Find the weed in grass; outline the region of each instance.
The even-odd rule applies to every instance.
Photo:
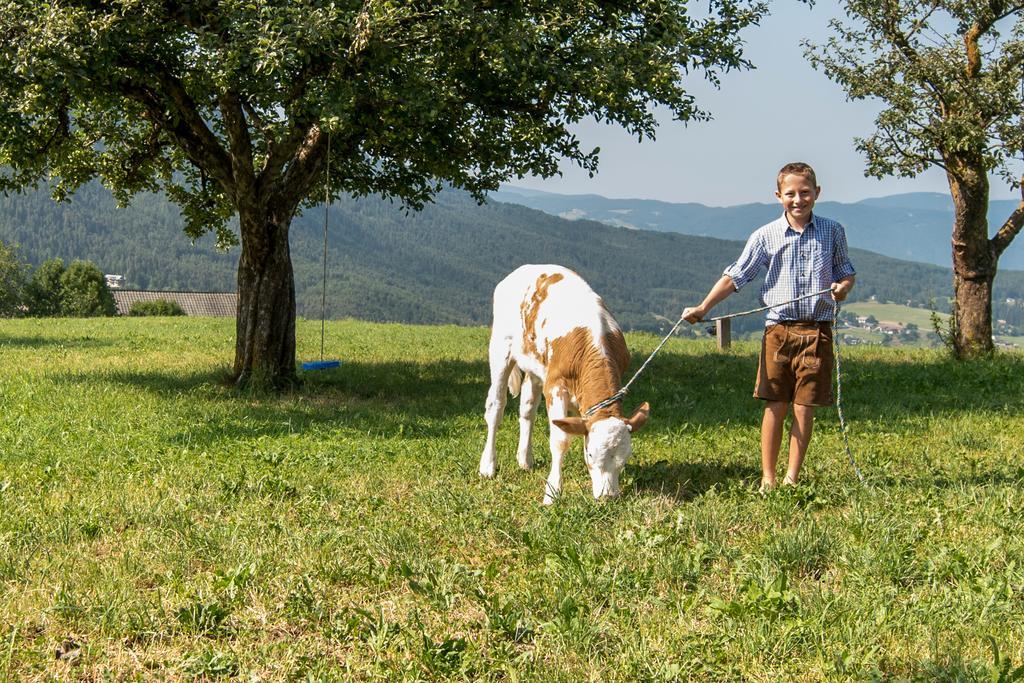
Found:
[[[789,587],[786,573],[780,573],[771,582],[763,583],[752,577],[748,577],[741,586],[736,597],[730,600],[724,600],[720,598],[712,598],[707,605],[713,612],[735,619],[758,617],[772,619],[795,614],[799,608],[799,601],[797,596]]]
[[[378,605],[376,612],[354,607],[347,607],[340,610],[336,613],[325,632],[326,637],[344,642],[355,640],[367,644],[372,652],[382,652],[387,650],[391,645],[404,631],[402,625],[386,618],[381,607]]]
[[[664,560],[663,571],[670,581],[678,590],[689,591],[694,591],[715,558],[707,543],[699,542],[691,546],[683,546],[676,548],[676,552],[668,555]]]
[[[294,585],[288,592],[284,603],[285,611],[288,616],[314,624],[319,624],[329,620],[330,616],[330,610],[322,592],[315,588],[309,576],[304,574],[298,578]]]
[[[791,528],[785,528],[772,532],[765,546],[765,558],[779,571],[789,575],[819,579],[830,565],[834,542],[829,532],[812,521],[801,521]]]
[[[527,615],[525,609],[518,605],[515,599],[503,600],[500,596],[489,594],[482,588],[478,588],[474,596],[485,614],[489,630],[500,637],[517,644],[531,642],[535,634],[535,626],[532,621]]]
[[[180,671],[188,677],[201,680],[210,679],[227,678],[237,676],[240,672],[240,667],[237,657],[232,654],[212,649],[206,649],[184,659],[179,666]]]
[[[246,562],[226,570],[219,570],[215,572],[213,585],[215,589],[229,601],[234,602],[240,598],[243,590],[252,583],[257,574],[257,567],[255,562]]]
[[[71,584],[62,582],[57,586],[51,608],[51,612],[61,617],[68,622],[72,622],[86,611],[85,607],[81,603],[79,599],[75,594],[75,590]]]
[[[231,613],[230,607],[224,604],[218,598],[208,598],[200,593],[195,596],[175,611],[175,616],[179,625],[184,632],[200,635],[213,636],[223,634],[226,630],[226,621]]]
[[[414,652],[427,673],[434,676],[448,677],[456,673],[467,673],[464,669],[465,657],[468,647],[467,641],[461,637],[449,637],[436,641],[425,633],[421,631],[419,646]]]
[[[577,596],[558,590],[553,597],[552,611],[550,619],[540,624],[541,632],[554,640],[555,646],[585,657],[610,646],[611,641],[593,606],[580,600]]]

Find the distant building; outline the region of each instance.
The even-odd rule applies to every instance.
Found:
[[[235,317],[237,310],[237,294],[233,292],[191,292],[112,289],[112,294],[116,303],[118,315],[127,315],[136,302],[162,300],[176,302],[188,316],[213,317]]]
[[[886,334],[900,334],[904,329],[904,325],[896,322],[880,322],[878,326],[878,330]]]
[[[125,287],[126,283],[126,278],[124,275],[116,274],[105,274],[106,285],[111,289],[116,289]]]

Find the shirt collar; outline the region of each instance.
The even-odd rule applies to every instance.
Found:
[[[785,211],[778,220],[778,224],[782,232],[784,233],[789,230],[792,230],[792,226],[789,223],[785,213]],[[809,228],[816,228],[817,215],[812,213],[811,219],[805,227],[805,231]],[[792,231],[797,234],[802,234],[794,230]]]

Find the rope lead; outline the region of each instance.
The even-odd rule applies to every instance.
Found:
[[[865,479],[857,465],[849,445],[848,432],[842,406],[842,395],[841,372],[839,344],[835,337],[835,331],[838,325],[839,303],[833,299],[833,319],[832,324],[836,366],[836,404],[846,455],[860,483],[866,485]],[[583,416],[590,417],[599,410],[621,400],[628,392],[630,387],[684,321],[682,315],[669,332],[661,341],[629,381],[615,393],[584,411]],[[776,304],[772,304],[745,311],[709,318],[706,322],[713,322],[752,314],[831,292],[831,287]]]

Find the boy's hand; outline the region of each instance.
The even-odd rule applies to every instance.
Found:
[[[837,282],[831,285],[831,293],[832,297],[835,301],[840,302],[846,299],[850,289],[847,285]]]
[[[702,320],[706,312],[699,306],[695,307],[689,307],[684,309],[681,317],[689,323],[693,324]]]

